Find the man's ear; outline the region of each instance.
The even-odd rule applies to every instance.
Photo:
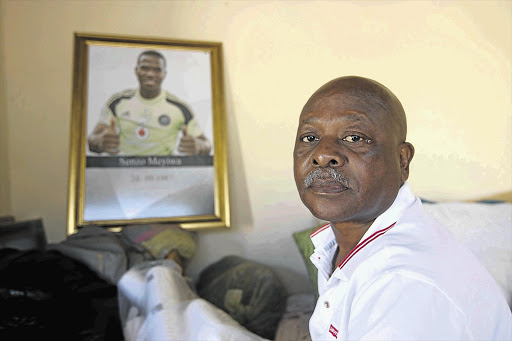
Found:
[[[404,142],[400,144],[400,159],[401,177],[402,183],[406,181],[408,179],[409,175],[409,167],[410,163],[413,158],[415,150],[414,149],[413,145],[407,142]]]

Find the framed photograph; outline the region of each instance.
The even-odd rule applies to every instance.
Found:
[[[113,36],[76,33],[74,37],[74,58],[68,203],[68,235],[76,232],[78,228],[88,225],[111,227],[151,223],[176,223],[187,229],[230,227],[230,222],[221,49],[221,43]]]

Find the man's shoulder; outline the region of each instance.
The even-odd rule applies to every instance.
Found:
[[[166,101],[171,103],[184,106],[188,108],[188,104],[186,102],[175,95],[171,93],[166,90],[164,90],[165,98]]]
[[[192,119],[194,118],[194,116],[190,107],[187,103],[176,96],[165,90],[164,91],[165,96],[164,96],[166,103],[172,106],[178,107],[185,116],[187,122]]]
[[[106,104],[107,106],[113,103],[118,102],[121,100],[125,99],[129,99],[133,98],[136,94],[137,93],[137,89],[127,89],[120,92],[114,94],[107,100]]]

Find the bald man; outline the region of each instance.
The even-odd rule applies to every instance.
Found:
[[[294,176],[301,200],[316,217],[329,222],[310,235],[316,250],[310,259],[318,269],[319,298],[310,322],[312,340],[415,340],[419,339],[438,340],[465,339],[492,340],[512,338],[512,316],[505,299],[494,279],[474,257],[457,242],[447,229],[425,215],[420,200],[413,195],[407,181],[414,148],[406,139],[407,130],[406,117],[401,103],[391,91],[378,82],[366,78],[350,76],[332,80],[316,91],[306,103],[300,116],[294,152]]]

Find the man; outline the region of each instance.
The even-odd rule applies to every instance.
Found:
[[[138,90],[129,90],[116,94],[109,99],[103,108],[98,122],[88,140],[89,148],[92,152],[129,155],[173,155],[180,130],[182,135],[178,147],[178,151],[187,155],[208,155],[212,146],[204,135],[188,106],[166,91],[162,91],[161,85],[166,75],[166,62],[164,58],[159,52],[150,50],[140,53],[135,70],[140,86]]]
[[[301,112],[294,152],[294,174],[298,191],[303,202],[316,217],[331,222],[310,234],[316,250],[310,259],[318,269],[319,298],[310,322],[312,340],[377,340],[458,339],[491,340],[512,339],[512,319],[510,310],[499,288],[488,272],[444,228],[424,214],[420,200],[413,195],[408,184],[409,166],[414,154],[414,147],[406,141],[406,118],[401,103],[390,90],[375,81],[359,77],[342,77],[329,82],[317,90],[307,102]]]

